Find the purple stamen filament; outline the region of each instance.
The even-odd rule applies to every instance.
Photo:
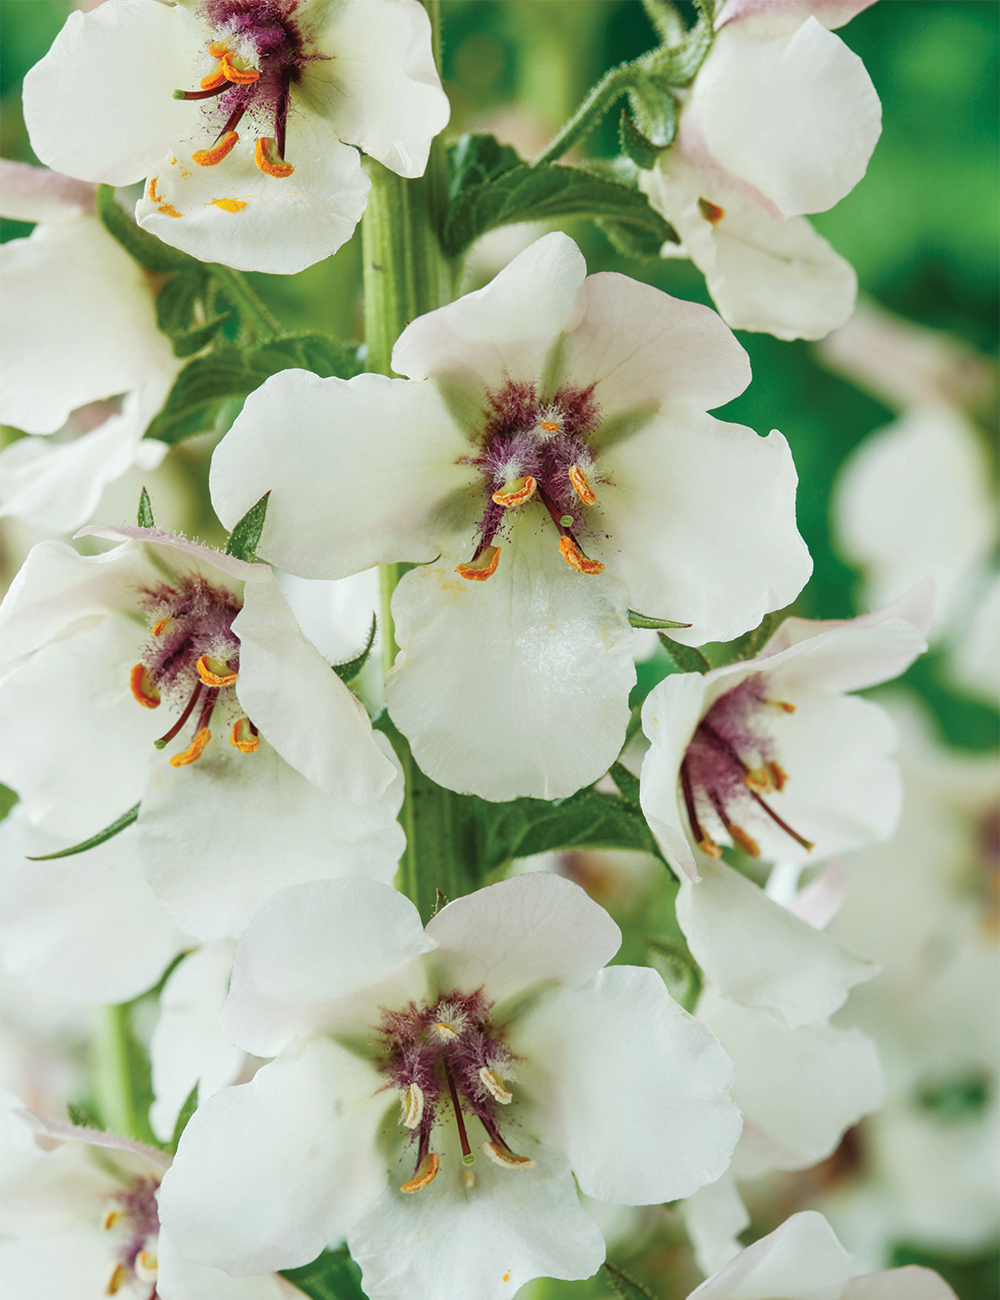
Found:
[[[203,689],[203,684],[199,681],[196,685],[193,692],[180,716],[171,728],[161,737],[154,741],[156,749],[162,749],[176,737],[192,713]]]
[[[466,1130],[460,1102],[452,1073],[447,1060],[443,1060],[443,1066],[455,1114],[463,1156],[463,1164],[470,1167],[475,1161],[475,1156],[471,1149]]]

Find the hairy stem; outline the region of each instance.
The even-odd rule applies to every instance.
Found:
[[[226,295],[236,306],[244,323],[248,324],[258,342],[267,342],[281,334],[282,327],[251,286],[242,272],[219,264],[213,264],[210,269],[213,276],[218,281]]]
[[[630,89],[636,78],[636,66],[632,63],[624,63],[611,70],[594,86],[578,109],[541,154],[534,159],[534,165],[557,162],[563,155],[586,138],[618,99]]]

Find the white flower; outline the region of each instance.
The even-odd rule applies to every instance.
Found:
[[[4,781],[19,792],[29,819],[47,830],[80,840],[100,830],[141,800],[138,833],[143,869],[156,895],[186,932],[204,940],[238,935],[265,893],[294,881],[359,872],[388,881],[395,872],[404,837],[395,819],[402,795],[402,777],[385,737],[373,735],[365,711],[301,633],[268,566],[249,564],[152,528],[86,529],[86,533],[123,541],[111,552],[86,558],[59,542],[42,543],[33,550],[7,596],[0,619],[0,654],[13,665],[0,686],[9,737],[0,765]],[[153,749],[158,749],[177,744],[169,759]]]
[[[0,516],[11,516],[46,531],[69,532],[90,519],[104,488],[138,462],[145,469],[154,469],[167,449],[165,444],[141,440],[146,426],[159,409],[180,366],[167,339],[157,328],[154,290],[149,276],[105,230],[94,209],[94,188],[46,170],[0,160],[1,214],[38,222],[30,237],[9,241],[0,248],[0,264],[5,300],[0,336],[4,360],[0,402],[0,420],[32,434],[51,434],[67,425],[73,410],[122,396],[121,412],[98,414],[96,425],[65,441],[36,437],[21,439],[0,453]]]
[[[279,1055],[248,1084],[216,1094],[192,1117],[161,1195],[161,1212],[171,1234],[191,1256],[237,1273],[303,1264],[329,1242],[345,1235],[371,1300],[430,1294],[441,1300],[512,1296],[532,1276],[579,1278],[593,1274],[604,1256],[600,1231],[580,1206],[574,1176],[583,1193],[614,1203],[650,1204],[688,1194],[723,1172],[739,1132],[739,1114],[725,1096],[732,1067],[712,1036],[673,1002],[655,971],[624,966],[601,969],[621,942],[617,926],[576,885],[547,873],[535,873],[484,889],[449,904],[423,929],[415,909],[403,896],[370,880],[315,882],[279,892],[262,907],[240,942],[222,1028],[244,1050]]]
[[[841,25],[873,0],[848,0],[834,5],[823,0],[759,0],[725,5],[716,22],[715,40],[689,91],[683,93],[677,141],[640,180],[644,191],[675,227],[683,246],[664,245],[664,255],[689,256],[705,275],[710,292],[725,320],[733,327],[769,332],[780,338],[820,338],[851,316],[857,282],[853,270],[800,214],[827,210],[845,196],[862,177],[882,127],[880,103],[862,63],[828,28]]]
[[[428,17],[417,0],[183,0],[172,7],[143,0],[106,0],[94,13],[73,13],[47,55],[26,76],[24,88],[25,117],[34,149],[42,160],[72,176],[121,186],[148,179],[135,213],[141,225],[168,243],[204,259],[246,269],[292,274],[331,254],[349,238],[365,207],[369,186],[355,145],[404,177],[422,175],[432,139],[448,121],[449,108],[434,66]]]
[[[675,634],[693,644],[735,636],[793,597],[809,574],[810,560],[794,524],[794,470],[785,439],[714,420],[703,412],[734,397],[750,379],[745,355],[716,314],[616,274],[586,276],[583,257],[568,236],[546,235],[516,258],[490,285],[412,323],[396,343],[392,363],[410,382],[366,374],[345,382],[292,371],[272,377],[252,397],[213,458],[212,492],[221,519],[234,522],[267,490],[272,491],[260,548],[277,566],[305,577],[341,577],[380,562],[413,561],[421,565],[400,582],[392,603],[401,655],[386,685],[389,710],[426,774],[446,786],[492,799],[565,796],[605,772],[622,745],[634,672],[627,608],[693,625]]]
[[[889,836],[895,828],[901,799],[900,779],[892,757],[897,742],[890,719],[877,704],[844,693],[878,684],[902,672],[927,647],[920,634],[929,620],[929,583],[888,608],[846,622],[786,618],[757,657],[700,674],[669,675],[648,696],[643,709],[643,728],[651,743],[642,767],[642,808],[672,867],[698,879],[691,844],[717,858],[720,844],[736,844],[748,855],[774,861],[804,861],[815,849],[815,860]]]

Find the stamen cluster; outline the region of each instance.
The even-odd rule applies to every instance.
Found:
[[[157,1271],[156,1248],[160,1229],[156,1197],[160,1180],[153,1178],[140,1178],[114,1194],[102,1224],[106,1231],[115,1231],[119,1239],[114,1252],[114,1260],[105,1290],[107,1295],[113,1295],[132,1282],[152,1283],[147,1300],[155,1300]]]

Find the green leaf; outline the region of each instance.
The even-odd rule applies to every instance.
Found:
[[[228,343],[216,346],[210,354],[190,361],[178,375],[162,409],[149,426],[145,435],[171,444],[212,429],[226,404],[233,399],[243,400],[273,374],[295,368],[308,370],[322,377],[351,378],[363,370],[355,353],[327,336],[315,334],[286,336],[258,346],[247,348]]]
[[[197,1081],[185,1100],[176,1120],[169,1147],[171,1153],[176,1154],[180,1139],[188,1123],[198,1106],[199,1083]]]
[[[487,134],[467,133],[448,147],[448,200],[454,200],[463,190],[480,185],[513,168],[523,165],[515,149],[509,145],[501,145],[494,136]]]
[[[658,630],[668,628],[674,629],[690,627],[692,624],[677,622],[645,616],[629,609],[628,614],[628,621],[633,628]]]
[[[149,495],[146,488],[142,487],[137,512],[137,523],[138,527],[151,528],[155,526]]]
[[[699,649],[678,643],[674,641],[661,632],[658,637],[674,664],[683,672],[688,673],[698,672],[703,674],[711,670],[711,664]]]
[[[374,613],[366,643],[361,652],[352,659],[331,665],[333,670],[343,682],[349,683],[357,676],[369,658],[375,638],[377,627],[377,621]]]
[[[769,640],[779,620],[778,613],[767,613],[759,626],[747,635],[738,645],[735,656],[735,661],[741,661],[754,658]]]
[[[296,1268],[281,1270],[281,1275],[291,1282],[312,1300],[367,1300],[361,1285],[361,1275],[359,1267],[351,1258],[346,1248],[336,1250],[326,1251],[310,1264]]]
[[[638,167],[648,170],[654,166],[662,149],[647,138],[645,134],[638,128],[626,109],[622,108],[619,122],[619,141],[621,149]]]
[[[112,823],[88,839],[66,849],[45,855],[29,856],[28,861],[44,861],[57,859],[81,853],[96,847],[117,835],[137,820],[141,803],[137,803]]]
[[[637,810],[640,806],[640,780],[633,773],[620,762],[615,762],[612,766],[609,774],[617,787],[624,801]]]
[[[256,548],[259,543],[265,521],[270,489],[246,513],[234,527],[228,539],[225,554],[249,563],[257,562]]]
[[[652,1292],[646,1287],[609,1261],[605,1261],[603,1266],[607,1274],[607,1278],[616,1296],[621,1300],[656,1300]]]
[[[135,260],[148,269],[157,272],[167,272],[177,270],[192,270],[200,275],[204,274],[202,264],[192,257],[166,244],[140,227],[119,204],[112,186],[102,185],[98,187],[97,200],[98,215],[107,230]]]
[[[710,49],[714,36],[715,0],[693,0],[700,12],[696,23],[678,43],[656,50],[645,62],[651,76],[665,88],[688,85],[694,77]]]
[[[103,1126],[98,1122],[85,1105],[69,1102],[67,1106],[67,1114],[70,1122],[77,1127],[102,1130]]]
[[[647,147],[659,152],[667,148],[673,143],[677,129],[677,105],[673,93],[659,76],[646,74],[637,70],[635,81],[628,94],[632,117],[634,118],[633,127]],[[648,162],[639,166],[652,166],[652,162]]]
[[[182,357],[190,356],[204,347],[213,339],[232,314],[231,310],[210,314],[214,283],[209,275],[199,272],[177,274],[164,285],[157,297],[157,322],[159,329],[173,340],[175,355]]]
[[[668,983],[678,987],[671,990],[677,1001],[690,1013],[694,1010],[703,987],[703,972],[685,944],[679,941],[661,938],[646,938],[647,947],[661,960],[652,964],[657,967],[664,966],[668,969],[660,971]]]

